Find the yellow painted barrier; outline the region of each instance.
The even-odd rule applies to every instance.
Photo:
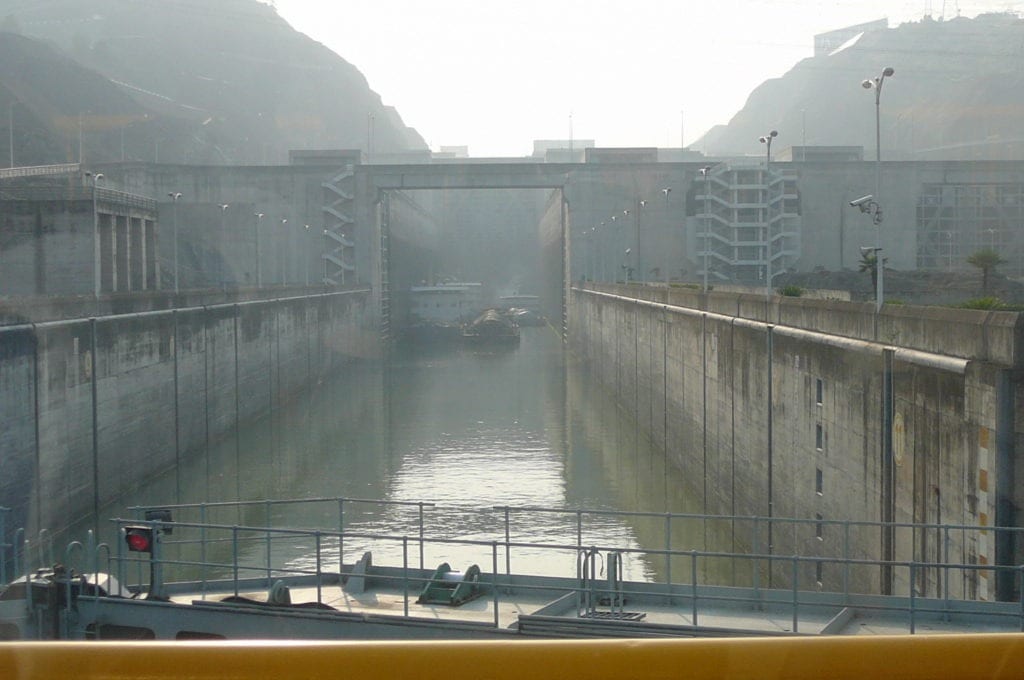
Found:
[[[29,680],[40,678],[73,678],[114,680],[143,678],[246,679],[338,678],[368,680],[653,680],[657,679],[720,680],[756,678],[760,680],[867,680],[882,679],[919,680],[1024,678],[1024,634],[866,637],[562,641],[408,642],[313,642],[295,641],[207,642],[96,642],[0,643],[0,679]]]

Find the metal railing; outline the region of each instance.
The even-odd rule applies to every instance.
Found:
[[[409,612],[409,596],[426,582],[425,553],[458,554],[492,569],[483,579],[493,586],[508,582],[514,556],[542,563],[548,554],[560,555],[561,564],[573,565],[583,552],[614,553],[636,563],[664,565],[662,574],[619,585],[623,597],[655,598],[687,610],[692,625],[697,626],[705,614],[724,607],[785,608],[791,612],[792,632],[799,632],[803,613],[826,606],[851,606],[904,620],[908,631],[914,632],[921,617],[949,620],[976,606],[1009,629],[1024,630],[1024,595],[1018,603],[975,602],[965,594],[954,597],[949,585],[951,577],[964,584],[1001,574],[1009,575],[1024,594],[1024,566],[974,564],[947,558],[955,533],[992,532],[992,527],[825,520],[501,506],[490,508],[441,508],[432,503],[342,498],[316,498],[296,502],[272,500],[160,506],[176,514],[174,538],[167,537],[159,560],[167,573],[198,584],[200,592],[223,592],[225,585],[237,595],[241,587],[270,586],[276,578],[306,577],[316,584],[317,602],[321,604],[325,578],[334,585],[353,573],[346,565],[346,551],[371,549],[396,556],[395,575],[375,577],[403,590],[404,614]],[[946,556],[937,561],[863,559],[854,557],[851,536],[859,530],[882,531],[892,527],[919,535],[925,532],[941,538]],[[586,520],[590,516],[662,522],[665,542],[660,547],[621,546],[592,539]],[[718,524],[746,525],[751,549],[742,552],[676,547],[676,524],[699,522],[703,531]],[[779,554],[770,550],[764,539],[771,524],[777,537],[786,528],[819,533],[826,525],[843,534],[842,548],[833,554]],[[516,518],[527,513],[567,516],[574,525],[574,541],[519,541]],[[337,520],[332,529],[271,528],[274,511],[292,505],[311,507],[327,503]],[[380,522],[347,521],[346,508],[366,504],[415,511],[415,517],[398,534],[366,530]],[[853,587],[852,572],[873,575],[860,580],[876,583],[883,568],[897,575],[892,597]],[[480,527],[470,529],[459,520],[460,532],[476,534],[478,538],[445,535],[438,520],[454,516],[462,511],[480,519]],[[144,560],[125,555],[119,540],[115,562],[126,584],[132,563],[137,566],[133,588],[144,587]],[[262,515],[263,523],[211,523],[211,517],[222,512],[246,513]],[[821,565],[842,576],[830,591],[808,573]],[[588,587],[570,567],[562,573],[579,601],[587,596]],[[941,591],[926,597],[919,578],[928,572],[940,576]],[[492,587],[495,626],[501,588]],[[739,576],[738,583],[722,584],[724,572]],[[538,580],[536,586],[515,586],[521,590],[552,588]],[[187,514],[196,514],[196,521],[179,521]],[[151,507],[132,508],[141,517]],[[141,520],[116,520],[120,526]],[[428,525],[426,511],[432,511]]]

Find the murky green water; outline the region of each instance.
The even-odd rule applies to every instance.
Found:
[[[388,366],[355,366],[278,409],[262,421],[192,457],[180,473],[170,472],[105,512],[123,517],[125,505],[328,497],[430,503],[422,512],[424,535],[446,542],[424,542],[421,562],[430,568],[446,560],[457,570],[476,562],[486,572],[496,563],[501,570],[575,576],[576,550],[514,545],[506,552],[505,506],[547,508],[548,512],[510,512],[507,540],[514,544],[583,545],[639,551],[624,556],[623,577],[646,581],[666,578],[664,558],[641,550],[704,548],[704,526],[676,520],[668,526],[662,513],[697,511],[682,476],[638,434],[636,423],[591,379],[550,328],[524,328],[520,347],[493,352],[475,352],[459,348],[403,349]],[[419,507],[348,502],[282,506],[259,503],[242,509],[208,510],[204,519],[230,525],[263,526],[268,517],[280,525],[371,534],[376,537],[347,538],[343,548],[346,564],[371,549],[375,564],[421,564]],[[274,567],[306,568],[337,565],[340,545],[334,536],[325,536],[318,549],[310,537],[275,538],[269,551]],[[266,543],[251,536],[237,548],[250,566],[266,563]],[[233,549],[225,537],[204,556],[229,562]],[[177,512],[177,521],[199,521],[198,512]],[[611,511],[654,513],[658,516],[614,515]],[[674,576],[687,569],[684,561],[673,565]],[[449,541],[481,541],[477,546]]]

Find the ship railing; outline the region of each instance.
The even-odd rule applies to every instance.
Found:
[[[400,533],[414,532],[420,568],[425,568],[424,540],[429,526],[432,536],[454,539],[466,535],[465,527],[472,525],[472,532],[495,536],[503,545],[504,573],[512,573],[512,539],[533,538],[538,514],[558,517],[560,541],[568,537],[571,523],[577,550],[605,539],[602,535],[610,520],[629,525],[641,544],[661,549],[656,553],[647,550],[648,557],[663,555],[654,569],[665,583],[671,583],[681,557],[669,557],[693,547],[721,547],[722,543],[710,537],[725,537],[733,552],[773,556],[801,555],[802,580],[808,583],[822,582],[842,593],[879,592],[878,576],[852,559],[864,555],[882,560],[915,562],[920,595],[949,598],[959,591],[965,599],[985,598],[996,586],[947,565],[995,562],[996,544],[1001,541],[1021,545],[1024,528],[950,524],[939,524],[751,516],[507,506],[487,508],[451,506],[439,507],[435,503],[334,497],[299,500],[265,500],[183,504],[159,507],[170,508],[177,518],[208,522],[271,525],[280,506],[300,505],[312,508],[300,515],[316,528],[327,526],[339,532],[366,525],[368,518],[382,524],[406,527]],[[789,573],[776,558],[762,562],[758,560],[747,566],[748,586],[756,590],[788,582]],[[1019,591],[1010,575],[1005,573],[1000,591],[1002,599],[1014,598]],[[884,538],[897,548],[890,555],[877,554]],[[155,506],[141,506],[132,509],[139,517]],[[413,509],[415,516],[399,516],[391,511]],[[379,506],[387,515],[378,515],[362,506]],[[892,575],[889,580],[898,583],[904,575]],[[339,554],[343,555],[346,548],[342,537]]]
[[[886,616],[887,621],[903,621],[907,632],[914,633],[922,619],[949,621],[959,617],[983,616],[986,622],[1007,630],[1024,630],[1024,596],[1017,602],[984,602],[952,597],[948,591],[941,598],[921,596],[918,589],[921,570],[935,568],[960,572],[964,578],[1007,574],[1024,593],[1024,567],[959,563],[923,563],[912,560],[884,560],[697,550],[676,551],[597,544],[584,547],[590,553],[607,555],[615,553],[638,560],[686,563],[687,578],[656,582],[618,582],[615,596],[638,603],[655,601],[687,615],[692,626],[725,609],[790,611],[792,633],[801,633],[801,620],[820,620],[820,612],[853,608]],[[203,524],[174,521],[174,538],[164,536],[164,551],[151,557],[127,554],[120,540],[115,559],[118,579],[138,593],[146,589],[146,564],[156,562],[167,578],[165,583],[201,581],[198,595],[240,594],[258,587],[269,589],[278,579],[303,577],[303,584],[315,585],[316,603],[328,605],[341,594],[324,596],[327,588],[341,585],[347,577],[355,575],[354,565],[346,567],[341,546],[344,540],[365,546],[370,544],[401,555],[399,566],[375,571],[371,578],[402,593],[404,616],[410,616],[410,604],[429,580],[430,573],[416,565],[417,559],[411,553],[417,543],[445,554],[460,552],[467,561],[485,565],[481,585],[489,589],[494,627],[499,625],[499,609],[505,591],[546,593],[565,592],[575,597],[579,613],[581,601],[593,600],[594,587],[606,595],[604,582],[589,583],[566,572],[566,578],[537,579],[531,583],[500,572],[501,553],[515,551],[521,554],[559,553],[572,561],[578,559],[582,546],[571,543],[528,542],[427,537],[367,532],[272,528],[261,526]],[[800,578],[803,568],[823,562],[842,569],[863,569],[878,574],[885,568],[896,574],[904,587],[886,595],[822,591],[820,582]],[[761,564],[769,574],[790,574],[767,588],[723,586],[716,574],[725,562],[734,565],[737,573]],[[204,559],[194,559],[195,550],[181,550],[202,542]],[[119,526],[138,524],[140,520],[115,520]],[[141,520],[155,528],[165,523]]]

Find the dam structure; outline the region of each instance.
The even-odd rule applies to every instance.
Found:
[[[1018,483],[1020,315],[1012,312],[875,304],[862,300],[783,297],[770,285],[780,274],[857,266],[857,244],[875,242],[871,222],[837,211],[872,182],[874,165],[861,162],[776,162],[769,170],[743,159],[720,160],[709,173],[701,162],[659,162],[657,149],[584,150],[574,158],[405,163],[368,163],[358,151],[295,152],[289,165],[239,168],[131,163],[53,169],[42,188],[19,175],[0,201],[4,217],[3,292],[0,363],[4,434],[0,442],[0,506],[11,509],[1,542],[10,550],[16,528],[69,530],[81,516],[98,529],[104,510],[139,494],[140,480],[163,479],[166,503],[229,500],[332,481],[342,486],[372,470],[363,487],[383,496],[392,493],[422,449],[397,462],[391,455],[409,435],[390,414],[448,406],[455,413],[472,411],[450,397],[488,379],[506,359],[458,356],[446,390],[407,403],[391,369],[410,370],[409,385],[421,389],[450,359],[410,360],[400,351],[411,286],[497,270],[509,279],[483,282],[495,300],[510,292],[535,294],[569,359],[551,364],[551,381],[583,369],[629,419],[637,435],[629,445],[662,454],[690,511],[719,518],[705,526],[732,549],[763,553],[772,583],[790,583],[792,565],[771,558],[800,554],[798,581],[828,590],[849,577],[862,592],[1009,601],[1019,596],[1021,489]],[[889,163],[892,231],[882,236],[891,268],[945,267],[935,234],[956,224],[959,254],[991,237],[1015,254],[1017,235],[1007,228],[996,233],[944,201],[964,187],[1024,185],[1024,166],[1018,163]],[[323,409],[353,430],[284,432],[280,419],[292,408]],[[328,480],[301,465],[302,452],[311,442],[342,449],[357,441],[362,450],[343,473],[323,447],[317,465],[338,472]],[[560,387],[537,381],[545,405],[569,403],[568,377]],[[882,568],[845,574],[835,556],[877,561]],[[740,517],[758,518],[757,540],[731,528]],[[476,433],[461,444],[486,449],[487,435]],[[555,444],[570,451],[575,442],[561,427]],[[273,453],[288,446],[258,465],[246,457],[256,450]],[[947,563],[972,565],[950,581]],[[525,395],[501,407],[528,411]],[[449,489],[440,481],[423,492],[444,495]],[[468,241],[472,257],[453,260]],[[244,482],[257,473],[267,475],[248,489]],[[442,435],[424,449],[445,449]],[[438,467],[417,467],[430,480]]]

